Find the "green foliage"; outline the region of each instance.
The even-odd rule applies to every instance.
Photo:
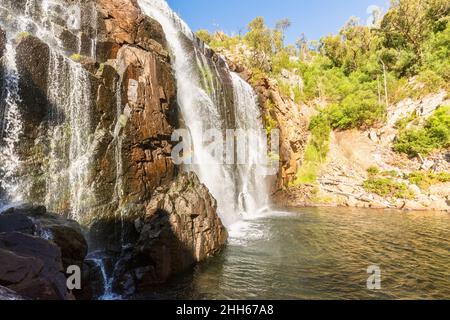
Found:
[[[380,174],[385,177],[397,178],[399,175],[397,171],[393,170],[387,170],[389,171],[384,171]]]
[[[281,74],[282,70],[284,69],[288,70],[292,70],[296,68],[297,64],[292,62],[290,58],[291,57],[288,52],[285,51],[281,51],[273,56],[272,61],[272,74],[276,76]]]
[[[445,80],[437,73],[435,71],[426,69],[420,72],[417,77],[417,82],[419,82],[422,87],[418,90],[413,91],[411,94],[414,98],[420,98],[426,95],[431,93],[438,92],[447,85]]]
[[[382,39],[378,34],[373,33],[371,29],[365,26],[361,26],[358,19],[351,18],[340,32],[340,34],[327,36],[321,39],[321,52],[333,61],[334,66],[342,68],[347,75],[365,66],[367,62],[372,60],[372,53],[376,51],[381,47]]]
[[[397,182],[391,178],[369,177],[369,179],[364,182],[364,189],[369,192],[376,194],[383,197],[399,198],[404,199],[413,199],[414,195],[408,188],[406,184],[402,182]]]
[[[380,173],[380,169],[378,167],[374,166],[371,167],[367,169],[367,174],[368,172],[369,176],[375,176],[379,174]]]
[[[214,49],[230,49],[235,54],[240,52],[244,55],[243,62],[252,72],[251,83],[256,85],[261,78],[270,77],[279,80],[279,88],[284,96],[293,98],[297,103],[316,105],[318,101],[327,103],[329,106],[320,110],[321,116],[326,119],[332,129],[343,130],[376,126],[385,121],[387,106],[408,98],[418,99],[428,94],[443,89],[450,89],[450,2],[446,0],[393,0],[390,8],[383,18],[380,12],[375,12],[373,26],[362,25],[357,18],[351,18],[337,35],[330,35],[322,38],[320,42],[308,41],[304,35],[300,36],[295,46],[285,46],[285,32],[291,25],[288,19],[280,20],[273,30],[267,26],[263,17],[258,17],[249,23],[247,34],[231,37],[221,32],[211,34],[206,30],[199,30],[197,35]],[[402,152],[412,154],[429,151],[436,148],[436,137],[428,132],[403,130],[408,123],[406,120],[397,126],[404,132],[396,148]],[[284,80],[281,74],[285,69],[303,79],[303,88]],[[272,118],[265,120],[273,127]],[[412,144],[417,144],[417,148],[408,148]]]
[[[446,148],[450,147],[450,107],[442,107],[435,111],[433,115],[428,120],[424,127],[425,128],[413,129],[407,129],[402,131],[394,144],[394,150],[400,153],[405,153],[411,157],[415,157],[419,154],[423,155],[427,155],[431,152],[437,149]]]
[[[381,171],[378,167],[374,166],[367,168],[367,170],[368,176],[372,178],[382,176],[380,177],[385,177],[396,178],[399,176],[398,172],[394,170],[385,171]]]
[[[416,112],[412,112],[410,115],[397,121],[395,125],[395,128],[400,131],[405,130],[408,125],[409,124],[419,118]]]
[[[296,179],[292,185],[307,184],[312,184],[316,182],[317,178],[317,174],[320,167],[326,161],[329,148],[331,130],[327,119],[320,115],[312,118],[310,125],[311,134],[305,151],[303,163],[297,173]]]
[[[272,118],[271,114],[270,114],[274,106],[272,101],[271,100],[267,100],[266,105],[267,113],[264,117],[265,128],[268,135],[270,135],[272,131],[273,130],[277,128],[278,124],[276,120]]]
[[[272,37],[271,30],[266,26],[265,21],[263,17],[258,17],[250,22],[248,26],[249,31],[244,38],[246,42],[249,46],[253,52],[253,55],[251,61],[253,65],[261,69],[266,69],[265,67],[266,59],[269,58],[272,52]]]
[[[433,185],[441,183],[445,183],[450,182],[450,172],[444,172],[436,173],[428,171],[417,171],[408,175],[408,179],[411,183],[416,185],[420,187],[421,189],[426,191]]]
[[[394,170],[390,171],[381,171],[378,167],[375,166],[368,168],[368,179],[364,182],[363,186],[366,191],[376,194],[383,197],[390,197],[397,198],[410,199],[414,198],[414,193],[410,191],[408,187],[404,182],[400,182],[395,179],[399,176],[398,172]]]
[[[197,37],[201,39],[204,42],[209,45],[212,41],[213,40],[213,36],[210,34],[208,30],[204,29],[201,29],[196,32]]]
[[[433,33],[428,41],[424,45],[424,65],[423,69],[427,70],[428,69],[433,71],[447,81],[450,81],[450,23],[446,22],[446,28],[441,32]]]
[[[328,115],[331,126],[335,129],[339,129],[343,130],[355,128],[365,128],[370,127],[384,120],[386,116],[386,110],[385,106],[379,103],[376,96],[371,91],[365,90],[367,91],[358,91],[347,96],[343,100],[339,105],[333,105],[326,111]]]
[[[431,33],[436,27],[440,20],[449,14],[450,6],[448,0],[393,0],[391,3],[391,8],[385,16],[382,22],[381,27],[386,36],[385,42],[386,46],[395,48],[400,47],[407,48],[414,51],[418,56],[422,55],[423,44],[429,37]]]
[[[313,159],[319,162],[323,163],[326,159],[329,149],[329,144],[331,129],[328,120],[320,115],[312,118],[309,128],[311,132],[311,138],[310,143],[317,152],[316,153],[317,157]]]

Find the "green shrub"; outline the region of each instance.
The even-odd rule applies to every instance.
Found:
[[[196,32],[197,37],[201,39],[204,42],[209,45],[211,42],[213,38],[213,37],[209,32],[209,31],[205,29],[201,29]]]
[[[450,62],[449,64],[450,56],[450,24],[447,20],[445,29],[440,32],[433,33],[428,41],[424,45],[424,63],[423,70],[431,69],[444,79],[450,80]]]
[[[397,152],[406,154],[411,157],[415,157],[419,154],[423,155],[427,155],[431,152],[436,149],[440,146],[439,142],[434,139],[429,134],[426,130],[422,129],[415,129],[411,130],[408,130],[400,134],[394,144],[394,150]]]
[[[390,178],[371,177],[363,183],[364,189],[369,192],[376,194],[383,197],[399,198],[406,199],[410,199],[414,198],[414,194],[409,190],[407,185],[401,182],[397,182]]]
[[[345,97],[341,103],[337,105],[334,105],[327,110],[328,117],[332,128],[343,130],[357,128],[365,128],[370,127],[385,120],[386,118],[386,109],[384,105],[378,103],[376,95],[366,89],[365,91],[358,91]]]
[[[435,71],[426,69],[418,74],[417,78],[417,82],[421,85],[420,89],[412,90],[412,96],[417,99],[421,98],[429,94],[440,91],[446,85],[446,81],[437,73]]]
[[[290,70],[294,68],[295,68],[295,64],[291,62],[289,53],[285,51],[282,51],[273,56],[272,63],[272,73],[276,76],[280,74],[283,69]]]
[[[328,120],[324,116],[319,115],[312,118],[310,124],[309,129],[311,132],[311,138],[310,143],[314,148],[317,152],[318,158],[314,159],[322,163],[325,161],[329,150],[329,146],[331,130]]]
[[[331,129],[326,118],[319,115],[312,118],[309,129],[311,133],[304,155],[304,160],[302,165],[297,172],[296,179],[293,185],[306,184],[304,183],[310,184],[315,183],[317,179],[317,175],[321,165],[326,161],[329,150],[330,137]]]
[[[417,171],[408,175],[408,179],[411,183],[416,185],[418,186],[423,190],[428,190],[431,186],[439,183],[443,183],[450,182],[450,172],[444,172],[436,173],[428,171]]]
[[[271,117],[270,114],[269,114],[264,117],[265,121],[265,126],[266,132],[269,136],[273,130],[277,128],[278,124],[276,120]]]
[[[397,139],[394,144],[394,150],[400,153],[404,153],[411,157],[415,157],[419,154],[426,155],[437,149],[450,147],[450,107],[441,107],[435,111],[433,115],[428,119],[424,128],[403,130]]]
[[[397,178],[399,175],[397,171],[393,170],[387,170],[389,171],[384,171],[380,173],[381,176],[386,177]]]
[[[367,174],[368,172],[369,176],[375,176],[379,174],[380,173],[380,169],[378,167],[374,166],[371,167],[367,169]]]
[[[397,121],[395,125],[395,129],[399,130],[403,130],[406,129],[407,125],[417,119],[418,119],[418,116],[416,112],[412,112],[410,115]]]

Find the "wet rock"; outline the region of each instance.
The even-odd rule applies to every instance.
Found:
[[[53,300],[68,299],[73,299],[72,295],[68,291],[66,285],[66,278],[63,272],[63,269],[60,249],[54,244],[44,239],[21,233],[15,232],[8,233],[0,233],[0,285],[6,286],[10,289],[20,294],[33,299]]]
[[[81,267],[86,256],[88,247],[80,227],[77,222],[63,218],[62,216],[55,214],[47,213],[45,207],[28,205],[8,209],[0,215],[0,232],[19,232],[40,237],[53,242],[60,248],[63,265],[66,268],[71,265],[77,265]]]
[[[16,61],[20,78],[20,91],[22,111],[26,127],[25,134],[30,136],[30,131],[35,128],[42,122],[48,111],[48,101],[47,97],[49,56],[50,51],[49,46],[34,36],[26,36],[18,43],[16,51]]]
[[[151,51],[165,58],[169,58],[166,49],[167,45],[164,33],[160,24],[149,17],[143,15],[135,0],[119,0],[115,1],[103,0],[99,0],[98,3],[101,24],[98,31],[104,36],[100,40],[97,52],[97,57],[101,62],[105,61],[109,58],[115,58],[117,53],[121,46],[128,44],[134,44],[142,48],[147,51]]]
[[[0,27],[0,58],[2,58],[5,50],[6,48],[6,34]]]
[[[140,230],[139,239],[132,249],[125,251],[120,260],[116,271],[114,287],[120,292],[132,293],[167,281],[170,277],[188,269],[196,263],[200,262],[218,253],[227,242],[227,232],[216,212],[217,204],[205,186],[201,184],[194,173],[181,174],[175,182],[157,192],[147,206],[145,213],[135,224]]]
[[[402,209],[406,210],[415,211],[424,211],[430,209],[425,206],[417,201],[411,200],[407,200],[404,205]]]
[[[26,299],[15,292],[5,287],[1,286],[0,287],[0,300],[4,301],[7,300],[24,300]]]
[[[82,272],[81,290],[76,290],[74,293],[77,300],[93,300],[97,298],[102,295],[104,288],[103,277],[101,269],[94,261],[90,260],[86,260],[83,265]]]

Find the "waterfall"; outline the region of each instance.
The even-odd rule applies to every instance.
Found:
[[[89,204],[93,202],[91,198],[93,194],[89,187],[90,172],[94,147],[92,144],[90,107],[91,97],[88,74],[80,65],[60,55],[57,51],[51,50],[50,56],[48,96],[50,104],[49,124],[50,150],[49,163],[46,171],[51,173],[47,179],[46,204],[49,209],[58,212],[65,209],[65,206],[70,205],[70,217],[79,221],[83,212]]]
[[[173,12],[164,0],[139,0],[138,3],[145,14],[158,21],[163,27],[173,58],[172,64],[177,79],[178,101],[184,122],[190,133],[194,152],[193,157],[193,165],[189,165],[185,169],[195,171],[201,180],[209,189],[212,194],[217,200],[219,213],[225,225],[230,226],[241,219],[255,214],[267,205],[267,192],[264,187],[264,180],[257,175],[260,164],[256,148],[267,143],[257,139],[259,146],[248,142],[249,155],[245,164],[230,164],[218,163],[207,146],[203,144],[205,130],[212,129],[218,129],[224,137],[229,129],[241,131],[251,130],[255,132],[262,128],[260,114],[254,93],[251,87],[236,75],[226,71],[233,85],[234,105],[228,107],[224,101],[224,88],[219,87],[223,81],[215,65],[211,66],[201,49],[196,47],[196,39],[192,32],[184,22]],[[186,49],[183,36],[194,41],[194,51]]]
[[[23,128],[18,103],[20,102],[19,89],[19,75],[17,69],[15,58],[16,51],[10,41],[8,41],[3,59],[3,79],[4,85],[2,95],[0,126],[0,201],[2,188],[6,194],[6,200],[13,202],[17,202],[22,200],[21,188],[18,182],[17,175],[17,171],[20,166],[20,160],[16,151]]]
[[[128,104],[123,107],[122,98],[122,91],[123,75],[126,71],[127,65],[123,64],[119,64],[118,68],[120,77],[116,85],[116,121],[114,129],[112,133],[113,137],[114,153],[115,162],[116,166],[115,171],[116,177],[115,175],[114,196],[113,201],[118,203],[116,215],[120,215],[121,227],[121,241],[122,249],[126,248],[128,245],[125,235],[126,232],[125,227],[125,213],[121,205],[125,194],[124,195],[123,166],[123,139],[124,129],[131,115],[132,111]]]
[[[244,213],[244,218],[249,218],[266,209],[269,203],[267,185],[263,182],[265,178],[266,167],[261,165],[265,161],[267,153],[267,140],[263,138],[265,129],[263,127],[261,120],[261,112],[257,100],[258,99],[252,87],[233,71],[231,74],[233,87],[235,108],[235,116],[237,128],[247,133],[247,144],[248,150],[246,150],[247,159],[242,163],[237,164],[241,187],[238,199],[239,207],[240,211]]]
[[[44,127],[48,130],[45,136],[39,135],[35,142],[44,152],[38,156],[42,159],[42,177],[45,190],[38,189],[48,209],[55,212],[65,213],[71,218],[80,221],[87,210],[95,203],[94,192],[91,187],[94,178],[92,172],[92,160],[95,147],[91,117],[91,87],[89,73],[79,64],[66,57],[68,51],[62,39],[62,27],[69,27],[61,16],[71,12],[63,1],[41,0],[27,0],[23,8],[18,8],[9,1],[1,0],[0,4],[16,16],[14,21],[7,21],[1,25],[6,31],[9,39],[13,42],[17,35],[33,35],[45,42],[50,48],[47,91],[48,111]],[[20,187],[14,182],[20,162],[17,153],[17,143],[22,130],[18,105],[20,101],[19,90],[19,78],[15,64],[15,49],[8,44],[5,60],[5,91],[3,95],[5,103],[1,119],[1,137],[0,154],[3,172],[0,172],[0,185],[12,195],[17,195],[7,200],[27,200],[34,197],[27,193],[35,179],[32,172],[26,172],[28,168],[23,168],[23,175],[31,174],[32,178]],[[77,52],[96,57],[96,10],[91,10],[89,28],[72,34],[79,39]],[[85,30],[95,34],[83,45],[82,37]],[[19,196],[19,188],[23,196]],[[95,6],[94,0],[91,5]]]
[[[99,269],[101,273],[103,285],[103,294],[96,299],[98,300],[119,300],[123,297],[113,292],[113,277],[108,275],[105,264],[105,260],[104,253],[100,251],[90,253],[87,259],[95,263],[95,264]]]

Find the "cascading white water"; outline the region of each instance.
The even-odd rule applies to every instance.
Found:
[[[120,300],[121,296],[113,292],[113,277],[109,276],[105,264],[105,258],[102,252],[92,252],[87,259],[95,263],[95,264],[100,271],[102,276],[103,286],[103,294],[96,299],[100,300]]]
[[[116,168],[116,173],[114,189],[114,196],[113,201],[118,202],[118,207],[116,215],[120,215],[121,227],[121,242],[122,248],[126,248],[128,245],[127,240],[125,237],[125,229],[124,225],[125,219],[125,214],[121,206],[121,202],[125,196],[124,192],[123,169],[123,151],[122,153],[124,136],[124,130],[132,112],[128,105],[123,106],[122,101],[122,91],[123,75],[126,71],[127,67],[126,63],[122,63],[117,66],[119,75],[121,75],[117,81],[116,94],[116,121],[114,129],[112,133],[113,137],[114,153]],[[119,59],[119,61],[124,61],[123,59]]]
[[[21,188],[18,182],[17,175],[17,171],[20,166],[20,159],[16,151],[23,128],[21,117],[18,104],[20,102],[19,89],[19,75],[17,69],[15,58],[15,49],[10,41],[7,42],[3,60],[4,76],[4,91],[1,96],[4,97],[3,106],[3,118],[0,123],[0,161],[1,165],[0,174],[0,187],[5,190],[9,202],[17,202],[22,200]]]
[[[92,134],[90,109],[91,101],[91,88],[88,72],[79,64],[65,57],[65,50],[61,35],[60,15],[66,8],[63,2],[51,0],[27,0],[22,12],[15,17],[15,22],[7,21],[4,27],[10,39],[18,39],[32,34],[48,44],[50,50],[48,74],[48,92],[49,112],[47,116],[48,130],[47,136],[48,146],[48,153],[43,153],[40,157],[46,157],[43,169],[45,180],[45,203],[49,210],[68,214],[73,219],[80,220],[83,213],[95,199],[93,199],[94,192],[90,187],[92,179],[91,174],[92,155],[95,146],[92,142]],[[7,94],[6,107],[3,118],[6,137],[0,151],[7,160],[3,161],[2,168],[5,172],[1,180],[10,181],[16,176],[19,159],[15,154],[16,145],[21,131],[17,102],[20,98],[18,79],[14,56],[15,48],[9,45],[6,57],[7,68],[6,87]],[[96,19],[95,14],[91,12],[91,29],[96,32]],[[14,6],[7,1],[1,0],[0,5],[15,11]],[[91,39],[91,48],[87,54],[95,56],[95,39]],[[79,39],[79,53],[81,53],[82,33],[74,31],[74,35]],[[1,182],[11,194],[15,191],[12,186]],[[25,200],[27,200],[27,188],[21,188]],[[95,7],[95,1],[90,2]],[[70,29],[69,25],[65,26]]]
[[[64,203],[70,203],[70,217],[76,220],[80,219],[84,208],[92,201],[92,191],[89,187],[89,174],[91,169],[93,148],[90,134],[91,120],[89,109],[91,102],[91,96],[87,72],[78,64],[62,56],[52,49],[50,54],[48,98],[51,105],[49,117],[50,152],[48,172],[52,173],[47,180],[46,203],[49,209],[59,212]]]
[[[264,182],[267,166],[262,166],[267,154],[267,140],[263,138],[265,130],[261,122],[261,112],[257,101],[257,97],[252,87],[239,76],[235,73],[231,71],[234,97],[236,126],[238,130],[241,130],[247,133],[247,141],[246,146],[248,150],[241,152],[247,155],[247,159],[242,163],[238,164],[238,169],[241,187],[239,197],[239,208],[245,218],[251,218],[267,208],[269,202],[267,186]]]
[[[244,214],[248,216],[255,214],[267,204],[266,192],[263,180],[258,180],[256,174],[259,164],[256,149],[249,152],[250,156],[245,165],[227,165],[217,162],[211,152],[203,143],[204,131],[210,129],[218,129],[225,135],[227,129],[256,130],[262,128],[260,115],[252,88],[236,75],[231,74],[235,99],[236,121],[232,124],[228,123],[220,109],[220,104],[224,94],[218,91],[214,76],[219,76],[216,69],[211,70],[205,56],[194,47],[194,52],[186,49],[182,39],[183,35],[192,40],[194,36],[189,28],[170,8],[165,0],[137,0],[144,13],[156,20],[162,25],[173,56],[172,64],[177,78],[178,102],[180,106],[183,119],[191,135],[194,153],[192,156],[194,164],[186,169],[195,171],[217,200],[219,213],[225,225],[229,226],[240,220]]]

